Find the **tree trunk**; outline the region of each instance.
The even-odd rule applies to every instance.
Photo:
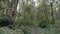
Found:
[[[53,24],[52,22],[53,25],[55,21],[54,18],[53,7],[53,3],[50,3],[51,5],[52,17]]]
[[[13,22],[13,26],[14,30],[15,28],[16,23],[15,22],[17,10],[18,1],[20,0],[12,0],[11,3],[12,12]]]

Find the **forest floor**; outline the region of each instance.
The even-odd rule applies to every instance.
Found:
[[[14,30],[7,27],[1,27],[0,30],[0,34],[29,34],[35,34],[36,31],[37,33],[38,34],[60,34],[60,27],[54,26],[56,27],[44,28],[39,28],[41,27],[37,28],[37,32],[36,29],[35,28],[25,27],[24,28],[22,29],[18,29],[18,28]],[[24,33],[24,30],[23,29],[25,29],[27,31]]]

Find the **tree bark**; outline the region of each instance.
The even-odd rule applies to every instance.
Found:
[[[52,17],[53,23],[52,23],[53,25],[55,21],[54,18],[53,7],[53,3],[50,3],[51,5]]]
[[[13,29],[15,29],[16,22],[15,24],[15,22],[17,10],[18,1],[20,0],[12,0],[11,3],[12,12],[13,22]]]

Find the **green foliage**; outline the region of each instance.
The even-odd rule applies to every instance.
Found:
[[[34,21],[29,18],[25,18],[23,21],[23,23],[27,26],[32,27],[30,26],[35,25],[31,22]]]
[[[26,12],[31,13],[31,10],[33,10],[33,6],[31,5],[25,5],[27,6],[23,6],[23,10]]]
[[[3,34],[3,31],[0,27],[0,34]]]
[[[8,28],[9,27],[1,27],[0,32],[0,34],[24,34],[21,29],[17,29],[13,30]]]
[[[37,0],[36,4],[38,4],[38,6],[33,5],[34,4],[34,1],[27,0],[22,2],[22,0],[20,0],[21,1],[21,4],[20,7],[22,7],[22,8],[18,8],[21,9],[21,15],[16,16],[17,17],[16,24],[18,24],[16,25],[18,27],[15,30],[6,27],[2,27],[0,28],[0,34],[17,34],[18,33],[18,34],[35,34],[36,31],[36,29],[35,29],[37,25],[37,28],[38,30],[37,31],[38,31],[38,34],[60,34],[60,20],[57,19],[57,17],[56,17],[56,13],[58,13],[58,11],[60,11],[60,10],[59,10],[60,8],[57,10],[57,12],[55,12],[56,11],[56,7],[55,6],[53,6],[53,11],[54,11],[55,24],[52,25],[53,20],[52,19],[51,7],[47,5],[47,0],[41,0],[42,2],[40,2],[40,0],[39,1]],[[2,17],[3,16],[3,12],[4,10],[9,10],[7,12],[9,14],[10,17],[13,10],[12,10],[13,8],[10,6],[10,4],[6,1],[6,2],[5,1],[3,2],[3,0],[0,0],[0,17]],[[43,29],[42,28],[38,27],[38,25],[45,20],[45,17],[46,15],[45,14],[47,14],[48,18],[46,18],[46,19],[48,19],[47,23],[48,27]],[[33,2],[31,3],[31,5],[28,4],[28,5],[25,5],[25,3]],[[24,2],[24,4],[25,6],[23,6],[23,7],[21,6],[23,3]],[[11,19],[6,17],[9,20]],[[54,2],[54,4],[53,5],[57,3]],[[47,9],[47,13],[45,13]],[[21,19],[20,17],[22,17]],[[46,10],[45,9],[46,8]],[[38,16],[40,16],[38,17]],[[12,22],[10,21],[10,22]],[[4,3],[5,2],[5,3]],[[48,3],[49,3],[49,2]],[[8,5],[9,5],[9,6]],[[59,7],[59,6],[58,6]],[[16,7],[17,8],[17,7]],[[17,14],[17,13],[16,13]],[[39,14],[38,14],[39,13]],[[58,16],[58,15],[57,15]],[[19,18],[18,18],[19,17]],[[13,18],[12,18],[13,19]],[[44,22],[45,23],[45,22]],[[18,26],[17,25],[18,25]]]
[[[36,30],[35,28],[32,28],[24,26],[19,26],[21,27],[14,30],[10,29],[6,27],[2,27],[0,31],[2,32],[0,34],[35,34]],[[58,28],[54,27],[54,29],[52,26],[49,30],[49,28],[41,29],[43,28],[38,28],[38,34],[60,34],[60,31],[59,33],[60,29],[60,28]]]

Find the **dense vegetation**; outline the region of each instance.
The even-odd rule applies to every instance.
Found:
[[[0,0],[0,34],[60,34],[60,9],[59,11],[60,7],[60,0]]]

